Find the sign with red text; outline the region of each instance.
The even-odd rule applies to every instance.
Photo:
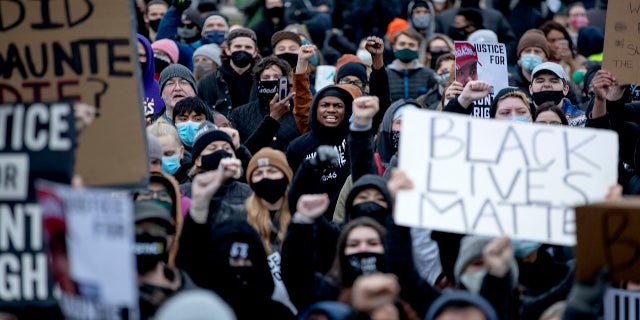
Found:
[[[0,104],[26,103],[44,101],[77,101],[98,107],[99,117],[81,134],[77,154],[76,172],[83,177],[85,183],[91,185],[137,184],[143,181],[147,175],[146,151],[143,133],[142,101],[140,75],[137,59],[137,44],[132,23],[133,2],[128,0],[98,1],[92,0],[29,1],[25,0],[0,1]]]
[[[603,200],[609,187],[617,182],[618,138],[614,131],[542,125],[472,118],[454,114],[413,109],[404,114],[400,142],[399,166],[413,182],[413,189],[398,192],[394,220],[399,224],[457,233],[495,236],[508,235],[513,238],[563,245],[576,244],[574,206]]]

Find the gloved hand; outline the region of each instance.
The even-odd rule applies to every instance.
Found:
[[[597,315],[601,308],[604,294],[608,286],[608,273],[606,269],[601,269],[591,283],[580,282],[576,281],[567,299],[567,309],[571,309],[580,313]]]
[[[173,0],[172,5],[176,7],[179,11],[183,11],[190,7],[192,2],[191,0]]]
[[[325,145],[321,145],[316,150],[317,154],[315,158],[310,159],[310,164],[316,167],[322,168],[330,165],[339,166],[339,158],[340,156],[338,151],[334,147]]]

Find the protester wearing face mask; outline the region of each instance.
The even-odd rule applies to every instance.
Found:
[[[546,62],[549,55],[549,50],[545,36],[540,30],[534,29],[530,29],[523,34],[518,44],[517,51],[518,60],[517,65],[517,69],[509,73],[509,85],[519,88],[529,96],[529,89],[531,73],[535,67],[544,62]]]
[[[508,87],[499,91],[495,96],[492,102],[490,112],[490,117],[498,120],[502,120],[514,122],[519,122],[532,123],[532,114],[531,105],[525,93],[514,87]]]
[[[287,62],[291,68],[295,68],[297,64],[298,58],[298,52],[302,44],[302,42],[299,36],[292,31],[279,31],[273,34],[271,38],[271,45],[273,49],[273,54],[277,57]]]
[[[391,101],[395,101],[401,99],[415,98],[427,92],[429,88],[433,87],[436,83],[433,70],[425,67],[418,61],[420,44],[422,37],[415,30],[409,29],[404,29],[395,34],[395,42],[393,46],[394,54],[396,58],[387,68],[389,80],[389,88]]]
[[[177,45],[173,41],[166,39],[162,39],[154,42],[151,45],[154,55],[155,75],[156,79],[159,79],[161,72],[170,65],[177,63],[179,54]]]
[[[195,138],[196,133],[201,124],[206,121],[212,121],[212,117],[210,111],[201,99],[197,97],[187,97],[178,102],[174,108],[173,117],[173,122],[177,129],[181,141],[187,151],[191,151]]]
[[[252,68],[258,55],[256,34],[252,30],[245,28],[238,28],[228,33],[227,46],[224,50],[224,54],[231,58],[227,61],[223,62],[216,72],[205,75],[198,83],[198,90],[200,98],[204,100],[209,107],[227,116],[232,109],[245,104],[255,99],[255,87],[254,80],[251,73]]]
[[[425,49],[422,56],[421,60],[422,64],[434,70],[437,70],[436,62],[439,57],[447,54],[454,53],[454,45],[452,40],[447,36],[443,34],[436,33],[429,38],[426,43]]]
[[[148,124],[153,117],[153,115],[161,111],[164,106],[164,102],[161,97],[160,90],[158,82],[155,78],[155,67],[153,50],[148,39],[141,34],[137,34],[138,44],[138,60],[141,66],[144,91],[144,98],[143,102],[144,108],[144,112]]]
[[[156,40],[163,39],[167,39],[175,42],[178,47],[179,51],[178,63],[186,66],[189,70],[193,70],[192,58],[194,50],[201,45],[202,20],[200,16],[200,12],[194,8],[189,8],[192,1],[176,0],[172,0],[169,8],[163,17],[158,29]]]
[[[187,172],[192,166],[191,154],[185,150],[184,146],[178,134],[176,127],[161,119],[155,122],[151,125],[147,127],[147,133],[151,134],[157,137],[162,149],[163,154],[162,161],[162,171],[173,176],[179,183],[183,183],[188,182]]]
[[[227,33],[229,29],[228,19],[224,16],[220,14],[210,14],[204,21],[202,28],[201,37],[202,35],[201,42],[202,45],[213,44],[220,46],[224,41]]]
[[[567,31],[571,37],[573,43],[578,43],[578,33],[580,29],[584,27],[589,25],[589,21],[585,7],[581,2],[573,2],[567,9],[566,14],[566,27]]]
[[[222,51],[218,45],[213,43],[204,45],[195,50],[193,55],[194,75],[197,82],[205,75],[209,73],[214,72],[222,65],[221,58]]]
[[[448,87],[451,81],[451,73],[455,68],[455,56],[450,53],[438,57],[435,67],[435,77],[437,85],[431,88],[425,95],[418,97],[418,101],[424,105],[427,109],[440,111],[443,109],[443,105],[442,101],[445,89]]]
[[[416,0],[410,2],[407,7],[407,16],[409,17],[408,21],[411,27],[418,31],[422,35],[423,39],[427,39],[433,35],[435,31],[435,10],[431,2],[427,0]]]
[[[150,39],[151,43],[156,40],[156,36],[160,22],[168,9],[167,2],[163,0],[153,0],[148,2],[145,6],[145,11],[143,15],[144,26],[146,32],[142,34],[146,36]]]
[[[139,298],[139,303],[141,319],[150,319],[164,302],[178,292],[198,288],[186,273],[172,265],[166,263],[168,254],[168,236],[174,232],[175,228],[172,224],[171,212],[166,208],[151,200],[137,200],[134,205],[134,213],[136,225],[135,250],[137,259]]]
[[[273,41],[272,37],[277,33],[285,29],[288,23],[285,20],[285,9],[284,0],[262,0],[264,8],[262,18],[252,29],[256,34],[258,39],[257,43],[260,54],[264,57],[271,55],[273,53]]]
[[[558,64],[551,62],[546,62],[539,65],[532,71],[531,82],[529,89],[533,101],[535,106],[539,106],[548,101],[552,101],[557,106],[562,109],[569,122],[569,126],[585,126],[587,120],[585,112],[576,107],[566,96],[570,90],[568,79],[562,67]]]
[[[284,152],[291,141],[301,135],[291,112],[293,92],[287,91],[287,96],[281,100],[279,96],[279,80],[284,76],[288,81],[291,68],[284,60],[271,56],[260,60],[253,69],[254,78],[257,84],[257,93],[258,99],[232,110],[229,115],[230,120],[239,133],[241,142],[253,153],[257,152],[264,147],[270,147]]]

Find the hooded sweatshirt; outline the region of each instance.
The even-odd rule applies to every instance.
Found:
[[[366,174],[356,181],[353,185],[346,199],[345,204],[346,222],[356,218],[359,216],[354,216],[354,207],[353,203],[357,195],[363,190],[372,188],[380,192],[383,196],[388,207],[378,216],[368,215],[384,226],[386,223],[386,218],[391,217],[391,213],[393,205],[393,201],[386,185],[388,181],[379,175],[370,174]]]
[[[154,55],[149,40],[141,34],[137,34],[137,38],[140,43],[142,43],[145,48],[147,61],[145,65],[142,65],[142,75],[144,90],[144,100],[143,100],[145,116],[149,116],[160,112],[164,107],[164,102],[161,97],[161,94],[158,82],[154,78],[155,69],[154,60]]]
[[[326,214],[333,214],[341,188],[350,174],[350,165],[346,140],[349,130],[349,119],[352,113],[351,105],[353,98],[361,96],[361,91],[355,86],[348,84],[328,86],[319,91],[312,103],[309,114],[310,131],[292,141],[287,150],[287,160],[294,173],[298,171],[290,189],[289,200],[290,208],[295,208],[300,195],[310,193],[328,193],[331,202]],[[335,96],[336,93],[346,97],[344,118],[337,127],[327,127],[322,125],[317,118],[318,103],[324,96]],[[322,167],[311,166],[308,161],[303,164],[303,160],[311,160],[317,157],[317,148],[322,145],[332,146],[339,154],[339,160],[337,164],[322,165]],[[297,167],[301,167],[299,173]],[[328,220],[332,220],[329,215]]]
[[[440,297],[431,304],[424,319],[427,320],[434,320],[449,306],[456,306],[464,303],[475,307],[482,311],[487,320],[497,320],[498,318],[495,311],[487,301],[479,295],[460,290],[450,290],[444,292]]]
[[[383,165],[388,166],[392,158],[398,151],[393,142],[393,134],[392,130],[393,118],[394,113],[401,107],[406,106],[407,104],[415,106],[416,108],[420,108],[419,104],[415,101],[410,99],[406,100],[401,99],[395,102],[388,108],[383,117],[377,141],[377,151],[379,154]]]

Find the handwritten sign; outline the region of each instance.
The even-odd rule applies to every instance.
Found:
[[[138,319],[138,292],[135,267],[134,244],[133,204],[128,192],[103,189],[73,189],[68,186],[41,181],[36,184],[38,202],[42,209],[42,224],[46,232],[48,255],[51,266],[52,276],[62,291],[58,305],[67,319]]]
[[[610,185],[617,182],[618,135],[611,131],[541,125],[472,118],[453,114],[411,109],[404,116],[400,144],[399,167],[407,173],[413,182],[413,190],[399,192],[396,207],[396,222],[400,224],[458,233],[498,236],[506,234],[514,238],[566,245],[575,245],[574,206],[603,199]]]
[[[465,85],[468,81],[475,80],[482,80],[492,85],[491,92],[488,96],[483,99],[475,101],[471,115],[473,117],[486,118],[490,118],[490,106],[495,95],[502,89],[508,86],[508,76],[506,46],[500,43],[476,43],[460,41],[455,41],[456,59],[456,66],[455,80]]]
[[[126,0],[103,1],[89,0],[67,0],[59,2],[14,0],[0,2],[0,104],[46,101],[80,101],[97,107],[101,116],[80,136],[76,172],[82,176],[86,184],[138,184],[147,176],[147,162],[144,144],[140,71],[137,65],[137,44],[132,25],[133,2]]]
[[[576,251],[576,275],[579,279],[587,281],[593,278],[602,267],[606,266],[611,276],[614,281],[640,281],[640,237],[638,231],[640,227],[640,217],[638,213],[640,209],[640,197],[626,198],[620,201],[600,203],[576,208],[577,239],[578,243]]]
[[[12,105],[0,105],[0,307],[21,306],[47,306],[56,304],[51,294],[53,286],[48,279],[48,267],[47,258],[43,248],[43,233],[40,207],[36,203],[34,179],[42,178],[69,183],[73,172],[75,137],[73,109],[69,103],[56,103],[52,104],[37,103],[29,105],[20,104]]]
[[[608,288],[605,293],[604,302],[604,319],[609,320],[631,320],[640,319],[640,291],[630,291],[612,288]]]
[[[607,8],[606,26],[605,35],[602,65],[603,69],[610,70],[620,83],[640,83],[640,2],[627,0],[628,1],[617,1]]]

